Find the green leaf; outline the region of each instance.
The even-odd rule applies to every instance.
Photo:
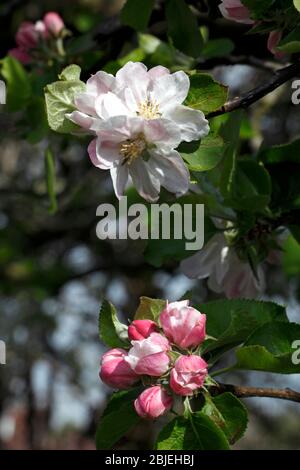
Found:
[[[300,245],[293,236],[289,236],[285,241],[283,247],[284,250],[283,255],[283,268],[287,275],[294,276],[300,274]]]
[[[174,47],[186,54],[186,55],[197,58],[201,55],[201,49],[203,45],[203,41],[197,22],[196,18],[189,7],[184,0],[166,0],[166,16],[168,28],[168,34],[173,43]]]
[[[55,163],[53,154],[50,148],[48,148],[45,153],[45,167],[46,177],[47,189],[50,203],[49,210],[50,213],[53,214],[57,211],[57,204],[55,186]]]
[[[143,296],[141,297],[140,298],[140,303],[134,317],[134,319],[148,319],[156,322],[159,320],[159,316],[162,311],[165,307],[166,305],[166,301],[164,300],[158,299],[154,299],[147,297]]]
[[[218,58],[219,57],[224,57],[231,54],[235,48],[235,46],[234,42],[227,38],[220,38],[216,39],[208,40],[205,44],[201,52],[201,56],[206,59]]]
[[[300,0],[293,0],[293,1],[295,7],[298,11],[299,13],[300,11]]]
[[[219,136],[212,134],[210,134],[201,141],[199,146],[193,153],[189,153],[181,152],[182,157],[187,163],[190,170],[195,171],[206,171],[210,170],[216,166],[221,160],[223,156],[224,150],[224,144],[223,139]]]
[[[300,364],[294,364],[292,358],[295,351],[292,347],[293,342],[300,339],[300,324],[273,321],[259,328],[252,334],[241,348],[236,351],[237,362],[234,367],[236,369],[242,369],[263,371],[286,374],[300,374]]]
[[[80,81],[81,69],[78,65],[74,64],[72,64],[63,69],[63,70],[59,76],[60,81],[61,80],[70,81]]]
[[[288,34],[288,35],[284,37],[277,47],[278,50],[289,54],[296,53],[300,52],[300,27],[298,26]]]
[[[264,17],[264,15],[268,13],[268,11],[275,1],[276,0],[241,0],[241,3],[249,8],[251,12],[251,18],[255,18],[259,19],[263,17]]]
[[[300,164],[300,138],[290,143],[278,145],[268,148],[261,148],[258,154],[257,158],[266,164],[273,164],[285,162],[292,162]]]
[[[208,74],[202,73],[197,73],[190,76],[190,89],[187,97],[185,103],[185,105],[190,107],[194,109],[201,110],[205,114],[215,111],[224,105],[227,100],[228,96],[228,87],[225,86],[214,80],[212,76]]]
[[[39,96],[35,96],[31,99],[27,109],[26,116],[29,124],[29,128],[26,133],[26,137],[27,141],[33,144],[40,142],[41,140],[45,138],[49,131],[45,107],[45,101],[43,97]]]
[[[78,126],[71,122],[66,116],[67,113],[70,113],[76,109],[74,102],[74,97],[85,90],[85,84],[79,80],[80,72],[80,68],[76,65],[70,65],[62,71],[59,77],[61,80],[48,85],[45,88],[45,94],[47,114],[48,122],[51,129],[60,133],[71,133],[78,130]]]
[[[4,78],[6,82],[7,93],[6,100],[6,105],[7,109],[11,112],[15,112],[24,109],[28,103],[31,95],[31,86],[29,76],[22,64],[16,59],[9,55],[1,60],[1,73]]]
[[[207,395],[204,407],[202,408],[202,412],[208,416],[225,434],[230,444],[233,444],[243,436],[246,430],[248,422],[248,416],[247,409],[240,400],[230,393],[224,393],[213,398]]]
[[[144,0],[141,7],[141,0],[127,0],[121,12],[121,19],[122,23],[129,26],[138,31],[142,31],[146,29],[154,6],[154,0]]]
[[[224,433],[208,416],[201,412],[191,414],[189,419],[182,417],[178,417],[166,425],[160,433],[156,445],[156,450],[229,450],[229,445]]]
[[[138,423],[140,419],[135,410],[133,403],[135,399],[141,392],[141,388],[136,388],[132,390],[116,392],[112,396],[100,420],[96,434],[96,444],[97,450],[109,450],[116,443],[134,426]]]
[[[244,342],[249,336],[254,331],[260,326],[273,321],[278,321],[283,322],[288,321],[285,310],[285,308],[272,302],[267,302],[251,300],[234,299],[232,300],[218,300],[198,305],[199,310],[207,315],[207,320],[206,327],[208,335],[217,339],[218,341],[206,340],[203,346],[203,351],[208,352],[226,345],[238,344]]]
[[[125,347],[129,345],[128,341],[127,326],[121,323],[118,319],[116,310],[112,304],[108,301],[104,300],[101,306],[99,318],[99,335],[104,344],[111,348],[120,347],[120,348]]]

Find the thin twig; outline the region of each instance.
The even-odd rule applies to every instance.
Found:
[[[294,77],[300,74],[300,59],[297,62],[293,64],[281,69],[274,73],[270,80],[263,84],[253,89],[247,93],[226,103],[219,109],[207,115],[207,118],[210,118],[234,111],[238,109],[247,108],[251,105],[276,89]]]
[[[258,397],[267,397],[280,399],[287,400],[300,403],[300,392],[295,391],[289,388],[282,389],[268,388],[256,387],[240,386],[229,384],[219,383],[211,387],[210,388],[210,392],[214,395],[218,395],[225,392],[230,392],[234,395],[239,398]]]

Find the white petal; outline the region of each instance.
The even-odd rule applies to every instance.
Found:
[[[178,196],[187,192],[189,187],[189,172],[178,152],[174,150],[167,153],[156,151],[151,151],[151,157],[148,162],[148,166],[155,177],[159,179],[161,185],[165,187],[169,191],[176,194]]]
[[[87,80],[87,93],[96,97],[102,94],[104,94],[110,91],[112,91],[115,85],[115,78],[114,76],[103,71],[99,71],[94,75]]]
[[[119,166],[111,168],[110,171],[111,176],[115,193],[118,199],[120,199],[124,194],[125,189],[128,179],[128,169],[127,165],[121,166],[123,165],[119,165]]]
[[[119,116],[123,115],[125,116],[129,114],[128,109],[119,97],[117,97],[113,92],[109,92],[105,94],[98,97],[95,102],[95,108],[98,116],[103,119],[107,119],[114,116]]]
[[[169,69],[168,69],[165,67],[159,65],[152,68],[148,71],[148,76],[153,80],[157,79],[165,75],[169,75],[170,73]]]
[[[89,116],[88,115],[78,111],[74,111],[71,113],[66,115],[67,118],[84,129],[91,130],[92,127],[95,123],[96,119]]]
[[[116,75],[116,81],[118,87],[127,87],[131,89],[135,98],[138,103],[147,100],[147,92],[150,81],[147,71],[147,67],[143,64],[138,62],[129,62],[119,70]]]
[[[141,158],[139,158],[129,166],[129,172],[132,179],[134,185],[141,196],[148,201],[153,202],[157,201],[159,196],[160,186],[159,180],[153,176],[149,170],[147,163]]]
[[[165,112],[169,107],[173,107],[180,104],[184,101],[187,96],[189,89],[190,85],[190,81],[187,75],[183,71],[179,71],[169,75],[164,75],[157,79],[153,84],[153,90],[151,93],[151,98],[157,101],[159,105],[162,112]]]
[[[201,111],[195,110],[182,105],[180,105],[168,110],[164,116],[170,119],[176,123],[180,127],[181,133],[181,139],[188,142],[201,139],[207,135],[208,135],[210,129],[209,124],[204,115]]]
[[[91,115],[92,116],[97,116],[95,108],[95,96],[91,95],[87,93],[80,93],[75,97],[74,101],[77,108],[80,112]]]
[[[119,153],[119,146],[106,142],[102,142],[98,139],[94,139],[88,146],[88,152],[91,160],[93,164],[97,167],[105,170],[113,167],[120,163],[121,157]]]
[[[208,277],[214,272],[216,264],[220,262],[219,247],[219,239],[217,234],[208,241],[208,242],[200,251],[191,257],[186,259],[181,262],[181,268],[185,275],[192,278],[204,279]]]
[[[166,119],[156,119],[152,120],[148,120],[144,121],[144,132],[146,139],[149,143],[154,143],[156,146],[168,149],[172,149],[178,146],[181,140],[180,132],[180,128],[173,121]]]

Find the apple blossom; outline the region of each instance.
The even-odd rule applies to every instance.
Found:
[[[171,409],[173,402],[173,398],[159,385],[148,388],[135,400],[134,404],[137,414],[143,418],[152,419],[157,418],[165,413]]]
[[[201,251],[186,259],[181,262],[181,269],[188,277],[193,278],[202,279],[209,278],[208,285],[211,290],[217,293],[225,292],[227,298],[235,298],[241,296],[249,298],[255,298],[258,294],[263,292],[265,287],[265,276],[261,264],[258,268],[257,272],[258,278],[256,278],[249,264],[239,259],[233,247],[229,247],[223,234],[215,234]]]
[[[130,340],[141,340],[146,338],[150,336],[151,333],[158,331],[158,327],[156,323],[151,320],[144,319],[140,320],[135,320],[129,325],[128,330],[128,336]]]
[[[45,26],[47,31],[55,36],[58,36],[65,26],[63,21],[59,14],[55,12],[50,12],[46,13],[43,19],[43,22]]]
[[[197,310],[189,306],[189,300],[179,302],[169,303],[167,305],[160,315],[160,322],[165,334],[171,342],[182,348],[190,348],[198,346],[202,342],[204,341],[206,333],[205,331],[206,319],[206,315],[202,314]]]
[[[161,376],[168,371],[170,359],[167,353],[170,349],[170,345],[167,339],[159,333],[152,333],[148,338],[137,341],[132,341],[132,348],[129,350],[128,355],[125,359],[134,371],[138,374],[153,376]]]
[[[250,17],[250,12],[248,8],[242,4],[240,0],[222,0],[222,3],[218,6],[224,18],[237,22],[247,24],[253,24],[254,22]]]
[[[127,356],[127,351],[119,348],[114,349],[110,350],[103,355],[101,362],[100,377],[103,382],[111,387],[118,389],[125,389],[131,386],[139,380],[138,376],[135,373],[131,368],[129,364],[125,359]]]
[[[203,386],[206,377],[208,373],[207,369],[208,365],[201,357],[194,355],[189,356],[180,356],[176,361],[174,367],[171,371],[170,380],[170,386],[175,393],[179,395],[186,396],[192,395],[195,391]]]

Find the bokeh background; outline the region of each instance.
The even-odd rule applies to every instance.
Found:
[[[129,241],[101,242],[96,236],[96,207],[103,202],[116,203],[109,176],[91,165],[86,150],[87,140],[51,135],[51,143],[54,150],[57,177],[58,211],[53,215],[49,214],[44,167],[45,140],[35,144],[25,141],[16,124],[18,116],[6,113],[1,105],[0,116],[0,337],[7,345],[7,364],[0,367],[0,449],[94,449],[94,433],[110,392],[98,379],[100,357],[105,348],[98,339],[97,322],[101,299],[105,297],[115,304],[123,321],[133,316],[141,295],[176,300],[192,289],[194,302],[215,298],[202,281],[191,281],[180,272],[177,261],[171,260],[158,270],[143,259],[144,243]],[[159,1],[155,13],[155,26],[148,31],[163,41],[157,48],[129,28],[120,25],[118,15],[123,0],[103,0],[25,1],[0,1],[0,57],[4,57],[9,49],[14,47],[14,35],[20,23],[25,20],[37,21],[47,11],[58,11],[75,37],[83,36],[92,51],[85,57],[83,78],[102,68],[116,70],[129,53],[135,61],[140,58],[151,65],[163,63],[171,67],[184,65],[185,58],[173,52],[167,45],[164,25],[160,18]],[[220,18],[212,22],[203,16],[202,23],[212,38],[229,37],[235,44],[235,50],[229,56],[201,60],[198,66],[201,70],[208,70],[230,87],[232,97],[269,78],[271,73],[267,63],[273,60],[265,46],[266,37],[243,35],[245,28],[237,24],[231,24]],[[300,449],[300,405],[272,399],[247,399],[247,405],[251,409],[248,433],[238,444],[238,448]],[[251,108],[243,126],[242,136],[248,152],[257,149],[263,140],[269,145],[286,142],[300,135],[300,110],[291,103],[291,86],[287,84]],[[284,255],[280,265],[269,267],[266,297],[288,306],[289,317],[299,322],[299,287],[300,255],[290,247],[289,255]],[[291,377],[260,373],[234,373],[225,379],[239,384],[300,387],[299,375]],[[148,448],[157,430],[157,424],[142,423],[122,440],[116,448],[131,449]]]

